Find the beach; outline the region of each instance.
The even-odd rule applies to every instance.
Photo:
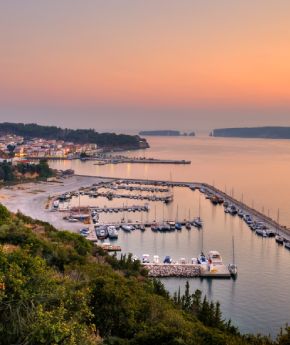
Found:
[[[102,180],[101,178],[86,176],[73,176],[62,179],[57,182],[32,182],[3,187],[0,190],[0,202],[12,212],[17,212],[18,210],[22,213],[35,219],[36,219],[48,222],[58,229],[76,232],[80,229],[82,223],[79,222],[75,223],[70,223],[62,218],[68,213],[66,212],[51,212],[50,208],[46,208],[49,197],[54,197],[61,194],[72,191],[77,190],[82,187],[87,187]]]

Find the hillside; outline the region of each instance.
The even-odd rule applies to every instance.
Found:
[[[211,134],[212,136],[217,137],[228,137],[251,138],[258,138],[281,139],[290,139],[290,127],[247,127],[243,128],[228,128],[214,129]]]
[[[190,296],[188,283],[184,297],[177,294],[171,299],[159,281],[148,279],[138,260],[134,262],[130,258],[123,257],[119,260],[106,254],[81,236],[67,232],[58,231],[49,224],[31,219],[21,214],[11,214],[0,203],[0,337],[2,345],[19,344],[70,344],[89,345],[93,344],[146,345],[201,345],[205,344],[220,345],[278,345],[289,344],[290,335],[289,330],[279,337],[275,343],[265,337],[243,336],[230,323],[223,320],[218,303],[209,303],[199,290]]]
[[[93,143],[103,148],[131,149],[146,148],[149,146],[146,140],[138,136],[110,133],[99,133],[92,129],[64,129],[53,126],[42,126],[35,124],[12,123],[6,122],[4,123],[0,123],[0,135],[13,134],[27,138],[39,138],[61,140],[82,144],[89,143]]]

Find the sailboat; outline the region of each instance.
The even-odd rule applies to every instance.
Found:
[[[232,237],[232,241],[233,253],[233,263],[232,263],[228,265],[228,269],[232,277],[236,277],[238,272],[237,267],[237,265],[235,263],[235,259],[234,242],[234,237]]]
[[[279,234],[278,227],[277,229],[277,233],[275,237],[276,244],[277,243],[283,245],[284,243],[284,238]],[[278,208],[277,218],[277,222],[279,225],[279,210]]]
[[[182,226],[181,223],[178,222],[178,204],[177,206],[176,221],[175,225],[175,229],[178,230],[182,230]]]
[[[202,228],[203,224],[200,216],[201,205],[200,207],[200,194],[199,196],[199,216],[195,218],[194,219],[192,223],[193,225],[194,226],[198,228]]]
[[[191,229],[190,216],[190,208],[189,211],[189,215],[188,220],[185,225],[186,229],[189,230]]]

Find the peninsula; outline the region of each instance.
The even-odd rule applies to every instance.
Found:
[[[285,127],[269,126],[267,127],[252,127],[230,128],[226,128],[214,129],[210,134],[211,136],[218,137],[226,137],[249,138],[257,138],[280,139],[290,139],[290,127]]]
[[[67,142],[72,142],[78,144],[84,144],[88,143],[97,145],[101,148],[114,151],[129,150],[148,148],[149,146],[146,139],[142,138],[137,135],[130,135],[111,133],[101,133],[97,132],[93,129],[70,129],[53,126],[43,126],[36,124],[13,123],[5,122],[0,124],[0,135],[14,135],[24,137],[25,139],[36,138],[41,138],[49,140],[61,140]]]

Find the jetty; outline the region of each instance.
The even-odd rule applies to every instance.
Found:
[[[149,277],[160,278],[172,277],[189,278],[199,277],[208,278],[220,278],[227,279],[231,278],[231,274],[225,265],[219,265],[215,266],[210,270],[203,265],[195,264],[181,264],[177,263],[169,264],[161,264],[147,263],[142,266],[147,269]]]

